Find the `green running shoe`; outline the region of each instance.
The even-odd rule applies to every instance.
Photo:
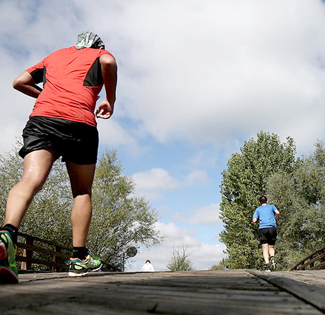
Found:
[[[276,268],[276,264],[274,256],[270,257],[270,262],[272,270],[275,270]]]
[[[16,247],[13,243],[9,232],[4,230],[0,232],[0,284],[18,283],[18,273],[15,262],[16,252]]]
[[[92,256],[88,254],[86,258],[82,260],[78,258],[70,258],[69,267],[69,277],[77,277],[84,276],[88,274],[88,272],[101,270],[102,265],[101,260],[97,257],[92,257]]]

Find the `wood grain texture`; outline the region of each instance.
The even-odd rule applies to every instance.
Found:
[[[324,314],[319,308],[305,300],[301,300],[296,294],[292,294],[287,286],[297,286],[297,281],[272,273],[269,277],[277,277],[277,283],[273,283],[269,278],[265,278],[265,273],[252,272],[248,270],[232,270],[226,271],[159,272],[145,273],[129,273],[97,272],[81,278],[68,278],[66,273],[28,274],[19,275],[19,285],[0,285],[0,314],[5,315],[25,314],[30,315],[51,314],[76,314],[80,315],[92,313],[97,314],[191,314],[196,315],[205,314],[226,315],[230,314],[242,315],[267,314]],[[315,285],[306,283],[309,291],[311,286],[320,287]],[[305,282],[300,282],[302,288]]]

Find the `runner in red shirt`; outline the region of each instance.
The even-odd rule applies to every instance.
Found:
[[[117,77],[117,68],[115,58],[105,48],[104,44],[98,35],[90,32],[85,32],[78,35],[77,44],[73,47],[57,50],[34,66],[29,68],[16,78],[13,84],[14,88],[36,99],[33,110],[23,132],[23,146],[19,152],[24,159],[24,171],[21,179],[11,190],[8,196],[5,221],[0,233],[0,283],[18,283],[18,275],[15,263],[15,246],[18,230],[25,214],[35,194],[42,189],[55,160],[60,157],[65,161],[71,184],[73,197],[73,204],[71,217],[73,232],[73,256],[70,260],[69,269],[69,276],[82,276],[101,267],[101,261],[97,258],[90,256],[86,246],[86,241],[92,213],[91,202],[91,191],[97,158],[98,142],[98,132],[96,126],[96,118],[109,119],[113,113],[114,108]],[[95,112],[96,101],[104,84],[107,97],[100,104]],[[43,82],[43,90],[36,84]]]
[[[44,89],[37,99],[32,113],[30,117],[39,116],[46,117],[59,118],[88,124],[92,126],[96,126],[94,111],[98,95],[102,88],[103,84],[103,80],[100,67],[100,56],[108,55],[104,57],[113,58],[109,52],[103,49],[77,49],[74,45],[73,47],[58,50],[46,57],[41,62],[26,70],[33,78],[36,83],[44,82]]]

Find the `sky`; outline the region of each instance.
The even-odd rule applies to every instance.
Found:
[[[11,85],[15,77],[56,49],[73,46],[79,33],[88,30],[98,34],[118,62],[118,87],[114,115],[110,120],[98,120],[100,136],[100,152],[115,149],[123,166],[123,174],[132,176],[136,186],[135,195],[146,197],[159,214],[159,220],[155,227],[165,239],[160,245],[140,248],[127,271],[139,271],[146,260],[150,259],[156,270],[166,270],[174,250],[186,250],[195,270],[206,270],[225,257],[225,247],[218,238],[223,227],[219,215],[221,172],[227,168],[227,160],[242,147],[244,143],[261,131],[278,134],[282,142],[289,136],[295,140],[298,156],[312,153],[316,140],[325,141],[325,127],[323,122],[325,115],[325,3],[320,0],[275,0],[271,1],[249,0],[68,0],[28,1],[20,0],[10,1],[0,0],[0,86],[2,105],[0,109],[0,154],[8,152],[19,137],[32,109],[34,100],[14,90]]]

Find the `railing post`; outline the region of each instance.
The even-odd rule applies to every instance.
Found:
[[[33,254],[33,251],[28,249],[24,249],[23,252],[23,257],[30,258],[32,258]],[[24,270],[31,270],[31,262],[27,262],[22,262],[21,265],[21,269]],[[28,245],[33,245],[33,238],[28,236],[25,236],[25,244]]]
[[[21,269],[23,270],[27,270],[27,266],[26,262],[22,261],[21,264]],[[21,256],[26,257],[27,253],[26,254],[26,249],[23,249],[23,255]],[[24,237],[25,241],[24,242],[26,245],[26,237]]]
[[[53,257],[53,261],[54,265],[52,267],[51,272],[55,272],[57,271],[56,266],[57,261],[58,263],[57,259],[59,259],[55,254]],[[61,247],[59,246],[55,246],[55,251],[58,253],[62,252],[61,251]]]

